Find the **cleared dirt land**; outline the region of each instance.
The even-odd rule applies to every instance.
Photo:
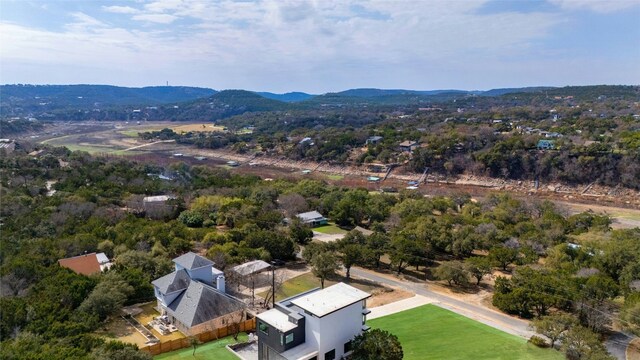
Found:
[[[366,181],[369,175],[384,176],[384,174],[371,173],[362,168],[301,161],[292,161],[282,158],[272,158],[247,154],[237,154],[227,150],[200,149],[171,142],[144,141],[136,135],[140,132],[170,128],[177,132],[188,131],[224,131],[221,127],[209,123],[141,122],[87,122],[82,123],[61,123],[49,128],[40,136],[33,140],[56,146],[65,146],[72,150],[80,150],[95,154],[103,154],[111,156],[126,156],[134,159],[165,165],[176,162],[214,166],[224,166],[228,160],[237,161],[240,166],[228,169],[238,173],[255,175],[265,178],[282,178],[292,180],[307,178],[323,180],[333,184],[350,187],[363,187],[375,192],[384,187],[405,188],[410,180],[418,180],[422,174],[409,173],[400,168],[394,170],[384,182]],[[469,176],[453,179],[431,176],[427,176],[426,181],[415,190],[426,196],[448,195],[463,192],[477,198],[482,198],[491,194],[505,191],[521,198],[550,200],[566,208],[570,214],[588,210],[608,214],[614,218],[613,228],[628,228],[640,226],[640,192],[628,189],[608,189],[596,186],[568,186],[560,184],[542,184],[536,189],[532,182],[520,182]],[[312,171],[303,173],[304,169]]]

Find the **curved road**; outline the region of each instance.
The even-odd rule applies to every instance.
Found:
[[[355,276],[380,283],[400,288],[435,300],[437,305],[469,318],[511,334],[527,339],[536,334],[529,326],[529,321],[521,320],[487,308],[462,301],[456,298],[429,290],[424,282],[414,282],[407,280],[403,281],[362,268],[352,267],[351,274]],[[627,360],[625,352],[629,344],[635,337],[620,332],[616,332],[611,335],[605,343],[607,350],[619,360]]]
[[[407,290],[415,293],[435,300],[437,305],[500,330],[528,339],[536,333],[529,328],[529,324],[527,321],[511,317],[507,315],[476,305],[468,303],[446,295],[429,290],[422,282],[401,281],[367,270],[361,268],[351,267],[351,274],[355,276],[373,281]]]

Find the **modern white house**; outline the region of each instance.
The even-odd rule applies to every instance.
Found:
[[[152,282],[159,312],[167,318],[168,322],[174,325],[183,333],[187,335],[192,335],[222,327],[232,322],[238,322],[244,320],[245,314],[245,303],[225,293],[225,280],[223,272],[213,267],[214,263],[208,259],[194,253],[190,252],[172,260],[175,264],[175,271]]]
[[[371,312],[366,307],[366,299],[372,295],[344,283],[339,283],[324,289],[315,289],[278,302],[273,309],[267,311],[257,315],[258,353],[258,360],[328,360],[339,359],[351,352],[351,342],[354,337],[369,329],[366,325],[366,315]]]

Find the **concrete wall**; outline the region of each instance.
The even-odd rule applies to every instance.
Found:
[[[361,301],[332,313],[321,318],[316,317],[300,309],[306,320],[306,343],[311,344],[318,349],[318,360],[324,360],[325,353],[335,348],[335,359],[340,359],[344,354],[344,344],[346,343],[362,332],[362,321],[363,317],[362,313],[365,302]]]

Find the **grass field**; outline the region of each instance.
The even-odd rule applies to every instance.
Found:
[[[342,229],[341,229],[335,225],[331,224],[327,225],[313,228],[312,230],[315,231],[325,234],[345,234],[348,232]]]
[[[499,359],[510,360],[514,359],[559,360],[565,357],[556,350],[538,348],[528,343],[523,339],[506,333],[434,305],[426,305],[366,322],[369,326],[386,330],[398,336],[403,348],[405,360],[438,359]]]
[[[329,180],[338,181],[344,179],[344,175],[334,174],[327,174],[326,176]]]
[[[199,360],[238,360],[238,358],[224,346],[235,343],[233,337],[229,336],[228,337],[197,346],[195,356],[193,356],[193,348],[191,347],[155,356],[154,359],[163,360],[194,359]],[[238,338],[238,342],[242,342],[247,341],[247,335],[242,332]]]

